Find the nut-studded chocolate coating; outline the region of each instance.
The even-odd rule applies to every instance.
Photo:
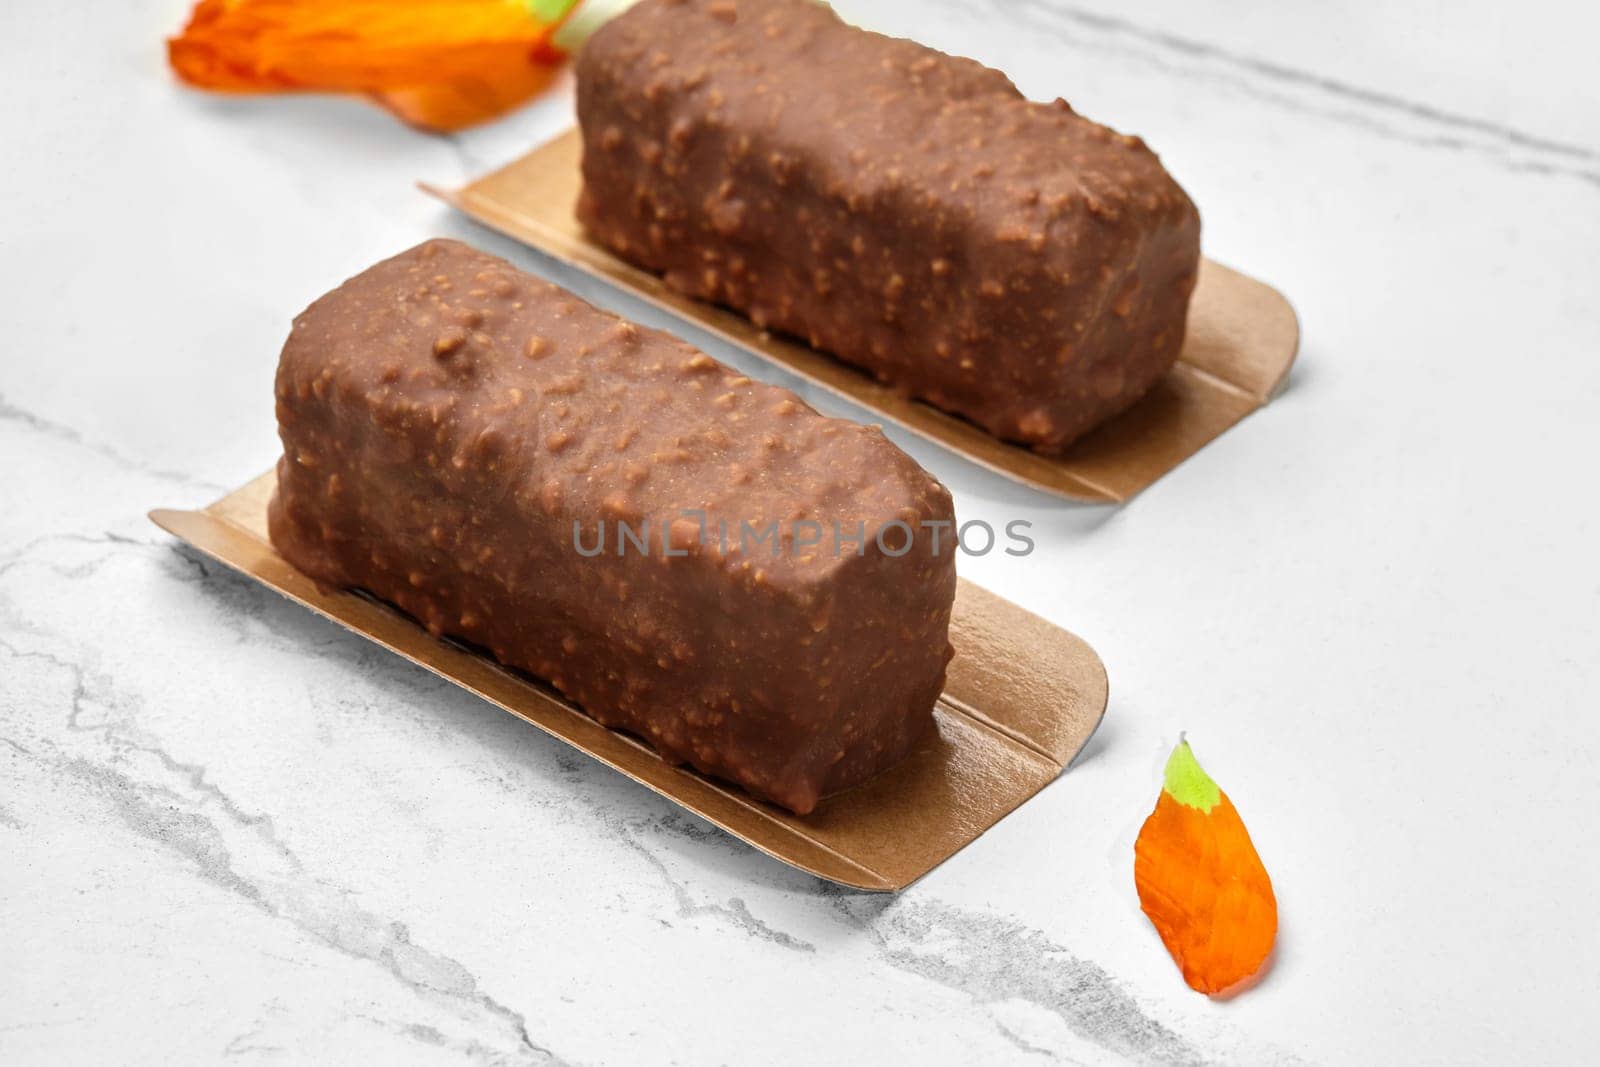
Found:
[[[597,240],[686,293],[742,311],[758,325],[792,334],[1001,437],[1055,452],[1138,399],[1170,369],[1180,350],[1200,253],[1196,208],[1143,143],[1077,116],[1064,102],[1030,103],[1000,72],[905,41],[855,29],[814,0],[644,0],[594,35],[578,60],[578,112],[584,140],[581,219]]]
[[[373,267],[321,298],[296,319],[281,356],[275,391],[283,454],[269,517],[271,541],[288,560],[323,583],[366,588],[414,615],[433,631],[475,641],[504,662],[547,679],[601,723],[643,736],[664,754],[799,812],[893,764],[928,730],[950,652],[947,633],[955,582],[952,534],[937,549],[925,524],[954,519],[949,492],[875,429],[820,416],[787,390],[755,382],[670,336],[616,318],[500,260],[453,241],[431,241]],[[755,539],[776,521],[780,544]],[[635,538],[621,542],[616,520],[626,521]],[[897,521],[918,534],[902,556],[905,539]],[[604,520],[604,552],[593,552]]]

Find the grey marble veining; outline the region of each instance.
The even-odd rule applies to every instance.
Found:
[[[296,837],[321,832],[300,809],[280,820],[266,805],[275,789],[293,789],[323,756],[283,777],[253,766],[236,785],[237,760],[281,761],[285,736],[301,736],[336,761],[313,771],[324,783],[298,800],[314,809],[348,800],[339,783],[340,719],[360,718],[360,730],[403,729],[410,742],[470,751],[468,796],[517,805],[512,821],[549,818],[591,855],[599,896],[647,917],[666,957],[673,941],[708,929],[741,947],[806,966],[851,944],[859,966],[908,976],[958,997],[1011,1052],[1051,1053],[1024,1035],[1031,1014],[1045,1017],[1090,1051],[1157,1063],[1203,1062],[1202,1050],[1152,1014],[1106,970],[1018,921],[914,893],[897,899],[845,891],[783,867],[454,688],[136,524],[128,532],[46,534],[0,556],[0,661],[5,662],[5,829],[47,849],[63,847],[85,827],[183,883],[182,895],[257,914],[290,942],[295,964],[332,955],[362,964],[364,993],[385,1003],[388,1013],[355,1013],[382,1034],[491,1062],[573,1062],[509,996],[492,994],[468,962],[418,935],[403,914],[371,905],[332,841],[303,859]],[[263,708],[216,696],[278,676],[293,682],[310,662],[337,685],[291,684],[299,729],[285,731]],[[314,1056],[317,1045],[276,1046],[272,1010],[210,1052],[228,1055],[274,1048]],[[139,472],[81,441],[20,419],[24,436],[53,438],[161,491],[162,474]],[[400,834],[419,849],[443,829],[397,797]],[[261,722],[264,736],[206,758],[207,735]],[[359,772],[411,776],[444,764],[421,757],[408,766],[363,759]],[[119,872],[97,886],[116,894],[148,890]],[[342,832],[360,833],[367,819],[345,810]],[[617,883],[614,866],[630,859],[633,870]],[[293,1011],[281,992],[267,1004]]]

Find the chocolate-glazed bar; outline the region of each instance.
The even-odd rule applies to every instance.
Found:
[[[799,812],[895,763],[928,731],[950,653],[947,631],[955,585],[952,499],[943,487],[874,429],[820,416],[786,390],[757,383],[679,341],[612,316],[497,259],[452,241],[431,241],[371,268],[313,303],[295,322],[281,357],[275,390],[283,455],[268,519],[271,539],[283,557],[324,584],[365,588],[419,618],[433,633],[461,637],[552,684],[600,722],[641,736],[663,754]]]
[[[1064,101],[1031,103],[1000,72],[908,42],[854,29],[814,0],[644,0],[596,33],[578,58],[578,114],[585,144],[579,218],[598,241],[689,295],[740,310],[759,326],[793,334],[1001,437],[1053,453],[1132,404],[1170,369],[1180,350],[1199,261],[1199,220],[1195,208],[1144,143],[1077,116]]]

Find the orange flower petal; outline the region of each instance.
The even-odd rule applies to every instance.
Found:
[[[1277,908],[1270,878],[1230,800],[1201,769],[1186,741],[1181,741],[1168,763],[1165,786],[1152,813],[1142,827],[1135,846],[1135,880],[1142,907],[1191,987],[1206,994],[1223,993],[1256,973],[1272,951],[1277,928]]]
[[[495,117],[523,103],[543,91],[555,77],[556,69],[552,66],[539,64],[523,59],[498,71],[484,71],[482,76],[445,85],[423,86],[377,94],[374,99],[402,120],[421,129],[438,132],[458,130]]]
[[[200,0],[183,32],[169,42],[169,62],[183,80],[198,87],[243,92],[294,90],[377,92],[481,80],[485,71],[502,71],[546,53],[546,40],[554,25],[534,18],[522,0]]]

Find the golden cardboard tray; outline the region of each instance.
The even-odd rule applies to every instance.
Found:
[[[574,214],[580,188],[581,135],[574,128],[497,171],[452,192],[424,184],[422,188],[484,224],[677,315],[739,347],[1019,483],[1066,498],[1093,503],[1125,503],[1272,398],[1283,385],[1298,349],[1300,327],[1290,303],[1272,287],[1212,261],[1203,261],[1192,300],[1186,341],[1174,370],[1133,408],[1077,441],[1064,456],[1046,456],[998,439],[968,422],[881,385],[865,373],[797,341],[763,331],[739,314],[674,293],[656,276],[624,262],[588,239]]]
[[[1109,687],[1102,661],[1085,641],[963,579],[959,581],[950,634],[956,653],[935,712],[937,729],[902,763],[862,786],[826,799],[810,816],[797,816],[664,759],[639,739],[600,726],[551,688],[459,643],[435,638],[411,617],[360,592],[322,589],[279,556],[267,538],[266,512],[277,478],[271,471],[199,511],[156,509],[150,519],[199,551],[531,723],[785,863],[843,885],[880,892],[901,890],[964,847],[1060,775],[1093,734],[1106,708]]]

